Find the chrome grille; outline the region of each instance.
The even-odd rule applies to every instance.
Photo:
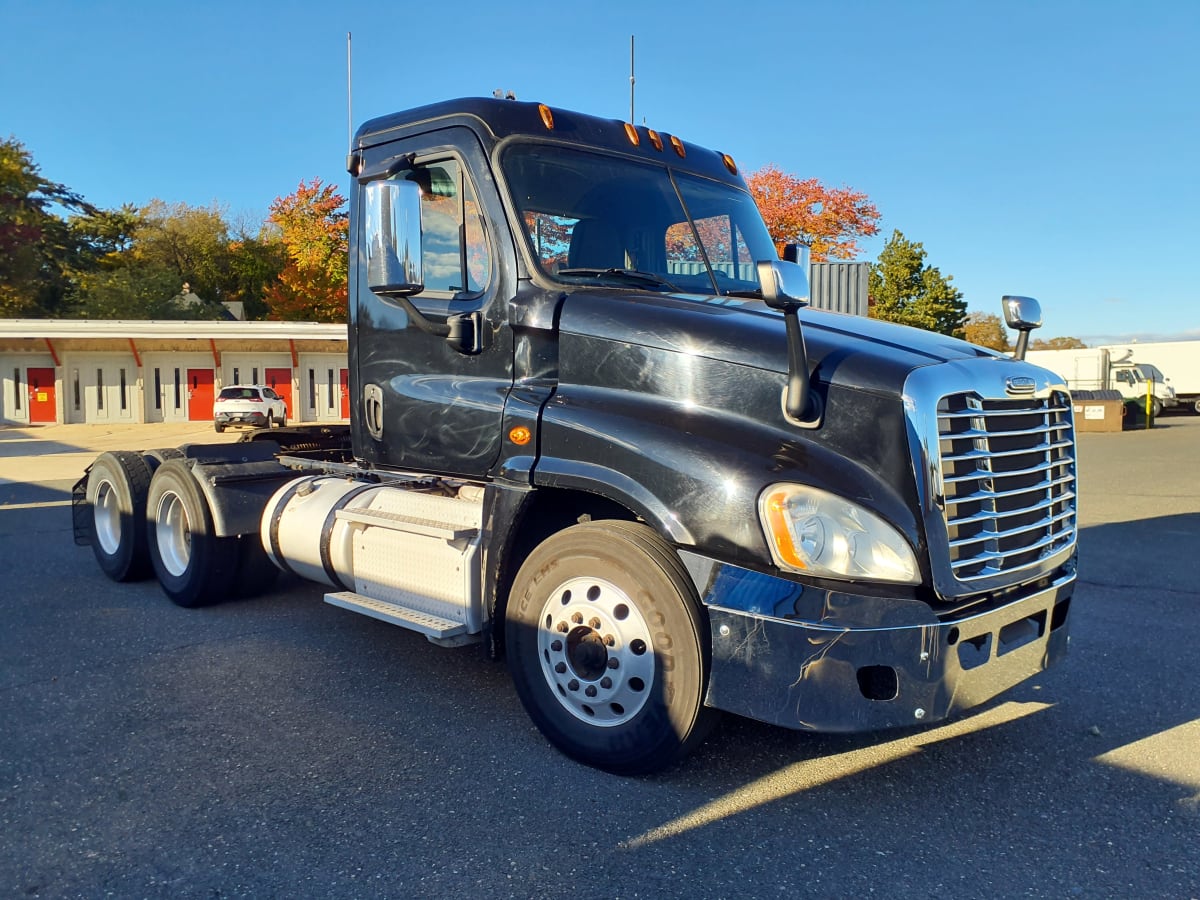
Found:
[[[973,393],[950,394],[939,399],[937,412],[938,452],[942,505],[948,545],[948,562],[954,579],[964,585],[1008,575],[1016,582],[1022,573],[1039,567],[1043,560],[1073,545],[1076,537],[1076,465],[1070,399],[1064,391],[1054,391],[1037,398],[987,399]]]

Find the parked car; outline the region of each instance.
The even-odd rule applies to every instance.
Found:
[[[214,425],[217,432],[222,432],[228,426],[271,427],[275,424],[286,425],[287,413],[285,401],[269,387],[260,385],[236,385],[223,388],[214,403]]]

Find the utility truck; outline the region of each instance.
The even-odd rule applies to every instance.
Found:
[[[1176,404],[1196,413],[1200,413],[1200,340],[1181,340],[1177,341],[1143,342],[1114,345],[1107,345],[1101,348],[1108,351],[1112,357],[1135,359],[1140,370],[1172,389]],[[1148,366],[1156,371],[1146,372]]]
[[[326,585],[328,603],[419,632],[440,646],[476,642],[507,663],[521,703],[548,740],[573,758],[619,774],[653,772],[697,746],[721,710],[800,730],[855,731],[936,722],[1012,688],[1065,654],[1076,558],[1076,463],[1071,401],[1063,381],[1045,369],[941,335],[808,308],[803,250],[779,256],[732,157],[644,127],[513,100],[469,99],[441,103],[366,122],[352,143],[348,336],[352,413],[348,428],[294,427],[245,434],[244,442],[101,454],[76,487],[77,529],[111,579],[154,574],[172,602],[191,608],[266,589],[276,568]],[[1036,300],[1005,297],[1006,320],[1025,338],[1041,322]]]
[[[1134,361],[1131,350],[1117,352],[1109,348],[1065,348],[1050,350],[1030,350],[1027,355],[1027,360],[1060,374],[1071,391],[1116,390],[1123,399],[1144,402],[1149,400],[1152,416],[1157,417],[1164,408],[1171,408],[1177,404],[1175,389],[1156,371],[1147,371],[1143,363],[1151,362],[1150,356]]]

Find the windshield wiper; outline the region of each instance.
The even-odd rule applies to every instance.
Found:
[[[625,268],[569,268],[558,270],[557,275],[571,277],[611,277],[646,284],[651,284],[665,287],[675,292],[680,292],[679,288],[664,278],[654,273]]]

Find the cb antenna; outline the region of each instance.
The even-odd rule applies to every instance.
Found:
[[[634,108],[635,84],[634,66],[635,56],[635,36],[631,34],[630,41],[630,114],[629,123],[636,123]]]
[[[348,127],[348,148],[352,150],[353,136],[352,99],[352,42],[351,32],[347,31],[347,105]]]

